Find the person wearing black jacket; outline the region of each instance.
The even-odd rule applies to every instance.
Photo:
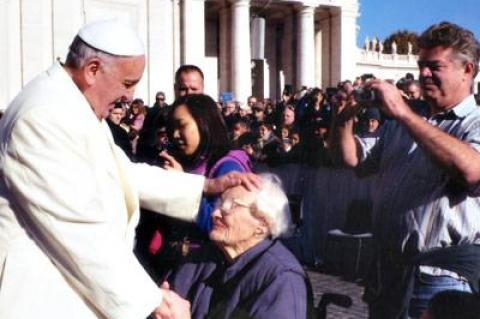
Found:
[[[120,103],[116,103],[114,107],[111,111],[106,121],[112,133],[115,144],[119,146],[126,154],[130,160],[133,160],[133,156],[132,145],[128,134],[126,130],[120,126],[120,122],[125,115],[125,111]]]

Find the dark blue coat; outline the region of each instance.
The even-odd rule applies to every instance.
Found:
[[[275,318],[302,319],[306,318],[307,308],[307,298],[306,275],[296,258],[278,241],[264,240],[243,254],[232,264],[228,263],[222,252],[213,245],[209,245],[197,251],[182,265],[168,277],[171,288],[184,298],[191,302],[192,318]]]

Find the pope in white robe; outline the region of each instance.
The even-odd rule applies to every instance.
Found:
[[[135,230],[139,217],[139,205],[148,209],[187,220],[195,220],[205,183],[204,177],[168,171],[143,164],[133,164],[114,143],[108,127],[73,76],[60,63],[56,64],[29,83],[9,105],[0,126],[0,319],[40,318],[120,318],[146,318],[162,301],[163,293],[142,268],[132,251]],[[85,42],[108,53],[122,55],[143,55],[142,48],[128,48],[129,34],[120,29],[122,47],[115,51],[117,43],[108,43],[102,48],[102,31],[108,37],[113,31],[99,29],[90,34],[83,32]]]

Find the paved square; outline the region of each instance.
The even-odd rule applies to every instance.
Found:
[[[315,306],[317,305],[324,293],[335,293],[349,296],[352,300],[352,304],[350,308],[345,308],[331,304],[327,308],[327,319],[348,319],[367,318],[368,314],[367,305],[362,300],[362,296],[364,288],[361,284],[346,281],[340,277],[326,274],[311,269],[307,269],[307,272],[310,278],[312,285],[314,294]]]

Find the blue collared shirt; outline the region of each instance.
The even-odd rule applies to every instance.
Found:
[[[419,237],[414,248],[423,251],[436,247],[441,247],[466,243],[480,243],[480,184],[469,188],[453,178],[445,168],[440,166],[411,136],[405,127],[396,121],[389,121],[383,126],[379,141],[370,150],[361,145],[363,155],[361,168],[374,169],[378,172],[378,186],[374,195],[375,234],[383,250],[398,253],[403,252],[409,239]],[[480,109],[475,103],[474,96],[469,96],[454,108],[444,113],[428,116],[426,110],[419,110],[419,114],[432,125],[464,142],[480,152]],[[448,272],[437,268],[421,267],[422,272],[438,275],[453,275]]]

